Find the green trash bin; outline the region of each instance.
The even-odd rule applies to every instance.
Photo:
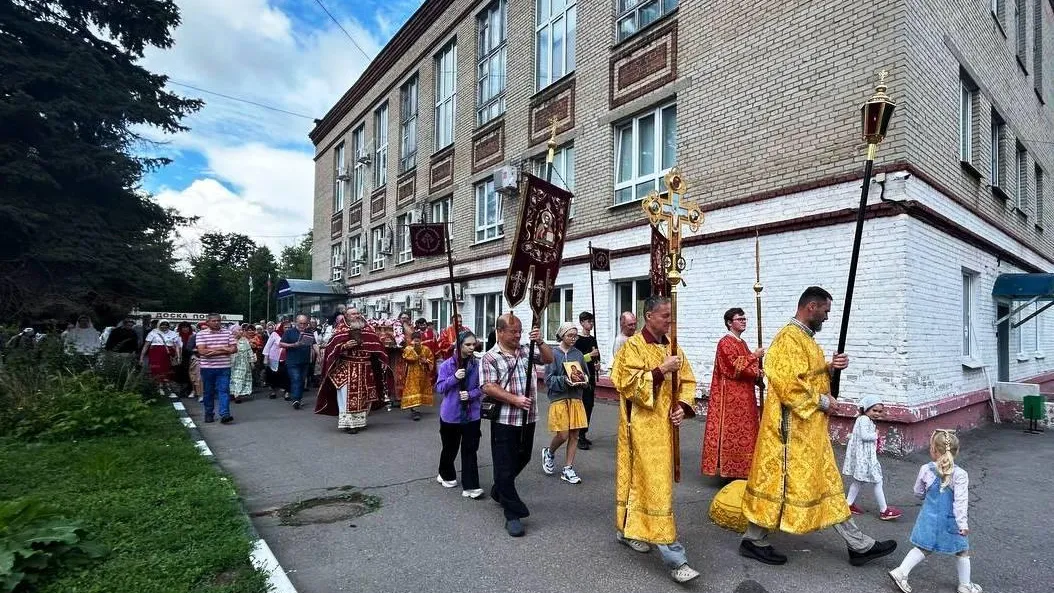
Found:
[[[1028,428],[1025,430],[1030,433],[1040,432],[1037,423],[1045,418],[1045,398],[1041,395],[1036,395],[1032,396],[1023,396],[1023,416],[1028,422]]]

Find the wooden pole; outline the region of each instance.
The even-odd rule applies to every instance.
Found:
[[[753,289],[755,293],[756,307],[757,345],[759,349],[763,347],[762,312],[762,299],[761,295],[763,288],[760,279],[760,241],[758,233],[756,229],[755,262],[756,281]],[[758,390],[760,403],[763,404],[765,395],[765,387],[763,379],[763,375],[759,375]],[[763,357],[759,361],[759,370],[763,369]]]

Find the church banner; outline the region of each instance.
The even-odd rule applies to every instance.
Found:
[[[408,225],[412,255],[414,258],[440,255],[446,252],[445,237],[446,223],[418,223]]]
[[[516,307],[528,294],[532,311],[539,316],[548,305],[550,295],[560,267],[571,200],[573,194],[531,174],[523,173],[519,191],[521,211],[505,285],[504,294],[511,307]]]
[[[591,269],[594,271],[610,271],[610,249],[591,247]]]
[[[650,280],[652,296],[669,296],[670,288],[667,273],[669,261],[669,244],[667,239],[654,224],[651,228],[651,249]]]

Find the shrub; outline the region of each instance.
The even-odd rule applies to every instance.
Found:
[[[35,500],[23,498],[13,501],[0,503],[0,592],[9,593],[33,590],[40,581],[54,576],[62,570],[82,568],[105,556],[107,552],[105,547],[88,539],[80,523],[65,519],[58,511]]]

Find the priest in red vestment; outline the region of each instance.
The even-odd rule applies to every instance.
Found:
[[[751,352],[741,336],[748,324],[742,308],[731,308],[724,315],[724,322],[729,331],[718,343],[710,391],[710,398],[703,441],[701,470],[703,474],[728,478],[747,478],[750,472],[759,424],[759,409],[754,388],[761,378],[760,360],[764,353],[764,347]]]
[[[323,368],[323,381],[316,400],[315,413],[338,417],[338,428],[353,433],[366,428],[366,420],[369,412],[382,406],[394,387],[388,355],[375,330],[367,325],[355,307],[346,309],[344,317],[338,317],[334,332],[325,349]]]
[[[438,339],[438,349],[436,352],[437,357],[443,359],[449,358],[453,353],[453,348],[457,341],[457,337],[461,331],[472,331],[461,323],[461,315],[454,315],[451,322],[451,325],[442,330]]]

